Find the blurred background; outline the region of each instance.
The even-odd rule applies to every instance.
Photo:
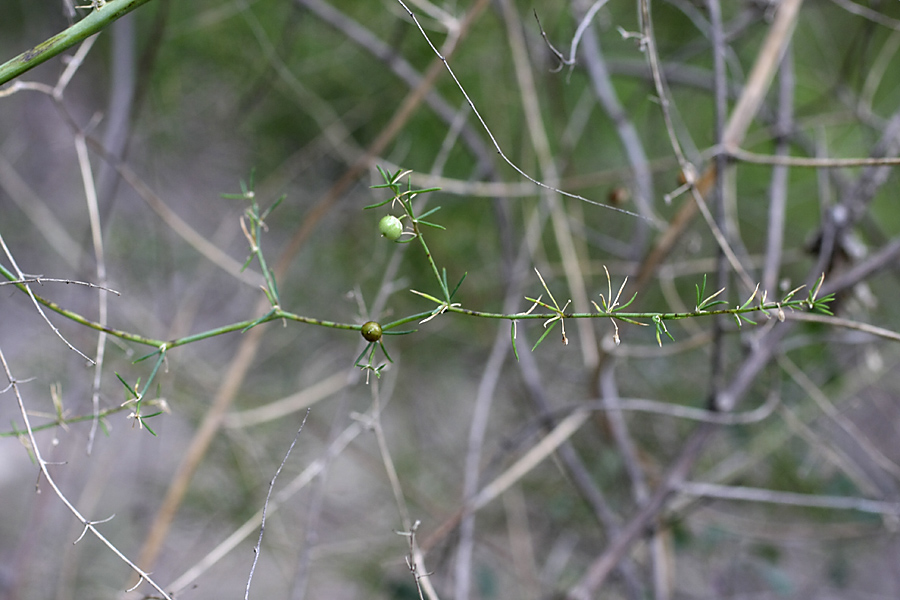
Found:
[[[898,331],[897,176],[889,167],[785,168],[736,162],[722,172],[723,203],[705,194],[735,260],[724,262],[708,221],[688,214],[696,200],[676,193],[681,173],[639,33],[647,24],[636,2],[409,1],[423,30],[445,57],[505,156],[530,176],[581,198],[566,197],[530,182],[508,164],[401,2],[337,0],[151,1],[79,47],[24,74],[18,81],[57,86],[68,65],[80,65],[58,98],[36,88],[0,95],[0,234],[8,249],[2,265],[27,274],[107,285],[109,327],[166,341],[259,317],[267,307],[260,271],[240,226],[248,201],[228,197],[252,179],[260,208],[286,198],[267,218],[260,248],[276,275],[283,310],[345,324],[392,321],[436,307],[410,290],[441,295],[421,245],[392,243],[379,236],[378,221],[398,207],[363,208],[390,198],[376,167],[411,170],[412,188],[442,187],[413,201],[419,213],[440,206],[425,234],[433,260],[452,285],[467,275],[454,300],[468,309],[507,314],[527,311],[538,295],[583,313],[620,293],[630,312],[690,312],[701,285],[733,306],[747,301],[757,281],[774,301],[826,271],[826,283],[845,280],[832,307],[840,319]],[[154,348],[108,336],[100,374],[53,332],[25,293],[7,284],[0,299],[0,346],[27,408],[40,450],[64,496],[90,521],[115,545],[177,599],[236,597],[246,586],[268,487],[309,409],[309,416],[275,484],[251,594],[271,598],[418,598],[417,579],[408,567],[410,521],[430,584],[426,598],[532,599],[566,597],[661,484],[676,457],[685,457],[712,400],[746,374],[733,423],[717,427],[691,460],[689,480],[719,487],[675,489],[619,557],[611,576],[590,598],[898,598],[899,463],[898,342],[855,328],[750,315],[757,325],[707,317],[670,322],[659,346],[655,328],[618,323],[597,319],[567,320],[564,345],[559,325],[532,351],[544,330],[539,320],[518,323],[514,357],[508,322],[449,313],[399,327],[417,333],[383,338],[393,363],[377,351],[380,378],[353,365],[366,346],[358,332],[280,320],[173,348],[153,380],[145,427],[132,417],[125,386],[149,379],[156,359],[134,362]],[[803,4],[782,65],[740,147],[753,152],[823,158],[896,157],[900,144],[900,8],[894,2],[821,1]],[[0,598],[120,598],[136,582],[129,567],[90,534],[76,542],[84,527],[38,475],[14,393],[0,396]],[[720,31],[706,1],[653,1],[653,37],[679,147],[700,174],[709,166],[716,142],[716,90],[733,110],[783,1],[723,2]],[[50,37],[87,13],[63,3],[4,2],[0,36],[2,62]],[[43,281],[33,292],[93,321],[102,319],[98,289]],[[48,318],[75,348],[96,359],[98,332],[48,310]],[[472,512],[471,499],[530,451],[541,455],[511,485]],[[546,435],[582,406],[590,410],[558,448],[547,448]],[[95,186],[102,259],[92,230],[85,172]],[[720,33],[728,85],[715,84],[715,42]],[[94,386],[103,417],[91,439]],[[79,160],[78,138],[85,136],[89,161]],[[157,594],[145,583],[127,597]]]

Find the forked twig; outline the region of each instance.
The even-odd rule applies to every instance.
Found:
[[[276,479],[281,472],[291,453],[307,420],[311,409],[308,408],[300,425],[281,463],[270,481],[265,502],[262,511],[259,536],[256,546],[254,548],[254,556],[247,582],[244,599],[249,600],[249,595],[250,587],[258,560],[263,536],[264,534],[266,516],[269,502]]]
[[[31,289],[30,285],[23,283],[23,285],[37,311],[55,334],[64,342],[67,347],[86,360],[89,364],[94,365],[95,361],[79,350],[69,342],[49,319]],[[24,281],[28,279],[19,267],[3,238],[2,234],[0,234],[0,246],[3,250],[15,271],[18,279]]]
[[[5,374],[15,395],[21,416],[25,426],[25,432],[34,457],[38,464],[41,476],[46,480],[57,496],[69,510],[84,526],[90,532],[124,562],[139,576],[140,580],[146,581],[166,600],[173,600],[151,577],[128,558],[96,528],[95,524],[103,523],[109,520],[97,521],[92,521],[84,517],[63,493],[56,483],[48,468],[49,463],[43,458],[30,423],[29,414],[18,386],[20,382],[12,374],[4,354],[0,348],[0,360]]]

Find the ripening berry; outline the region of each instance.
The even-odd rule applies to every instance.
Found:
[[[383,236],[392,241],[396,241],[401,235],[403,231],[403,227],[400,219],[392,215],[386,215],[381,220],[379,224],[379,228]]]
[[[361,333],[365,340],[369,342],[376,342],[380,340],[382,336],[382,328],[380,324],[374,321],[370,321],[363,324],[361,328]]]

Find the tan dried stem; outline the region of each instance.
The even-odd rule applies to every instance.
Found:
[[[778,66],[790,41],[803,0],[784,0],[779,6],[775,19],[765,39],[740,97],[731,115],[723,136],[723,145],[736,151],[743,140],[750,124],[757,113],[768,91]],[[698,204],[691,199],[685,202],[657,243],[641,264],[636,280],[637,290],[643,289],[663,259],[671,250],[698,212]],[[695,181],[694,188],[703,198],[708,195],[716,179],[715,165],[711,164]]]

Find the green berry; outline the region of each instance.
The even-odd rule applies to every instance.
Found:
[[[382,328],[380,324],[374,321],[368,321],[362,325],[361,329],[362,337],[369,342],[376,342],[380,340],[382,336]]]
[[[392,241],[396,241],[401,235],[403,231],[403,227],[400,219],[392,215],[386,215],[380,220],[379,227],[382,235]]]

